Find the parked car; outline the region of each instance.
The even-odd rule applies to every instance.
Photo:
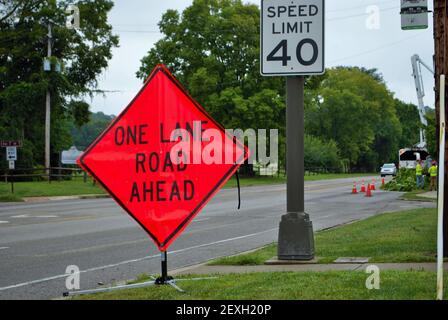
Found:
[[[397,173],[397,168],[395,164],[393,163],[389,163],[391,164],[385,164],[382,166],[380,171],[381,177],[385,177],[386,175],[390,175],[395,176]]]

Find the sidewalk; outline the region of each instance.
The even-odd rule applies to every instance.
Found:
[[[233,274],[268,272],[313,272],[336,271],[364,271],[367,266],[371,265],[375,265],[381,270],[414,271],[427,271],[436,272],[436,262],[431,262],[429,263],[376,263],[354,264],[309,264],[287,265],[267,265],[245,266],[209,266],[205,264],[198,265],[175,270],[169,273],[176,275],[200,275]],[[448,270],[448,264],[444,263],[444,270]]]
[[[437,191],[429,191],[431,192],[427,192],[419,194],[417,195],[420,197],[422,197],[432,199],[437,199]]]

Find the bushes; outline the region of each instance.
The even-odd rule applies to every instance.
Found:
[[[411,169],[401,168],[394,179],[386,184],[383,188],[385,190],[392,191],[396,191],[409,192],[417,189],[416,182],[416,177],[415,170]],[[425,188],[427,184],[427,179],[425,179]]]
[[[305,152],[304,159],[305,167],[310,168],[314,167],[323,168],[329,168],[336,169],[337,171],[341,170],[342,166],[342,162],[339,155],[339,150],[335,142],[331,140],[326,142],[316,137],[308,135],[305,135],[305,141],[304,139],[305,148]]]

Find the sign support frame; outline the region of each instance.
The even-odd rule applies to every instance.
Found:
[[[66,297],[80,295],[101,293],[114,291],[128,289],[132,289],[148,287],[154,285],[169,285],[178,291],[182,293],[186,292],[176,285],[176,281],[187,281],[210,280],[218,279],[215,277],[194,278],[188,279],[175,279],[168,275],[167,260],[167,251],[161,251],[161,277],[156,279],[151,276],[152,280],[140,283],[119,286],[104,288],[85,290],[63,292],[63,297]]]

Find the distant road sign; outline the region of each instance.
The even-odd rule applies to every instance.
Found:
[[[17,148],[15,147],[6,147],[6,160],[9,161],[16,161],[17,159]]]
[[[324,57],[324,0],[261,0],[261,74],[265,76],[284,76],[321,74],[325,72]]]
[[[79,151],[75,146],[72,146],[69,150],[65,150],[61,152],[61,163],[63,164],[74,165],[76,164],[76,160],[83,154],[83,151]]]
[[[84,153],[78,160],[80,166],[96,179],[112,196],[149,234],[161,251],[165,251],[213,196],[235,172],[248,156],[246,148],[238,141],[231,136],[192,99],[164,66],[158,65],[141,90],[128,106]],[[173,163],[171,155],[173,148],[180,142],[172,137],[173,133],[180,134],[179,140],[202,150],[210,145],[211,140],[201,135],[210,129],[219,134],[219,148],[213,152],[225,154],[225,159],[236,159],[222,163],[210,163],[191,161],[184,163]],[[193,132],[192,137],[186,132]],[[193,150],[193,157],[198,154]],[[175,157],[180,154],[176,150]]]
[[[11,140],[9,141],[5,140],[1,140],[0,143],[0,147],[22,147],[22,141],[20,140]]]
[[[15,161],[14,160],[10,160],[9,163],[9,170],[15,170]]]

